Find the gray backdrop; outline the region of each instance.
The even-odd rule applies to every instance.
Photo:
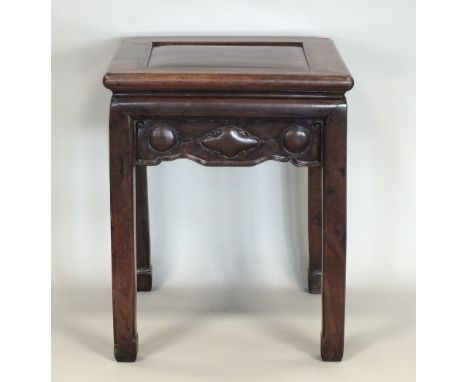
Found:
[[[301,1],[198,1],[63,0],[55,2],[53,9],[52,68],[53,218],[53,281],[56,285],[110,284],[110,237],[107,123],[110,92],[102,87],[102,77],[121,37],[148,35],[308,35],[332,37],[355,79],[355,88],[349,93],[348,286],[372,287],[377,285],[410,286],[414,283],[415,143],[415,56],[414,5],[412,1]],[[229,284],[305,287],[307,266],[306,205],[306,170],[283,164],[269,162],[253,168],[206,168],[185,160],[181,160],[149,169],[151,232],[156,285]]]

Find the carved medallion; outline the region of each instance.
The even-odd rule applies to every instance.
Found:
[[[252,135],[246,131],[235,126],[222,126],[198,138],[198,142],[206,149],[221,155],[227,158],[233,158],[247,152],[255,149],[261,142],[259,138]]]
[[[156,125],[149,138],[150,146],[155,150],[159,152],[164,152],[168,151],[175,145],[177,138],[175,133],[169,126],[162,124]]]
[[[306,150],[309,145],[311,140],[310,138],[310,134],[308,130],[300,126],[296,126],[288,129],[283,135],[282,141],[283,145],[287,151],[293,154],[298,154]]]

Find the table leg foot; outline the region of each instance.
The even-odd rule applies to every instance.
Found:
[[[140,291],[151,291],[152,287],[152,267],[148,268],[141,268],[137,270],[137,290]]]
[[[128,341],[123,342],[114,344],[114,353],[115,359],[119,362],[134,362],[136,359],[138,351],[138,336],[128,339]]]
[[[338,362],[342,360],[344,349],[344,340],[343,336],[339,335],[324,335],[322,331],[321,338],[321,357],[323,361]]]
[[[310,272],[309,270],[308,281],[308,288],[310,293],[313,294],[320,294],[321,292],[322,277],[322,273],[321,270],[311,270]]]

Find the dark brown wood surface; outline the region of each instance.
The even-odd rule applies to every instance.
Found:
[[[136,122],[137,146],[136,163],[140,165],[155,165],[161,162],[181,158],[188,158],[204,165],[213,166],[249,166],[261,163],[266,160],[289,161],[299,166],[311,166],[320,164],[321,144],[321,135],[323,123],[322,119],[243,119],[239,118],[233,119],[219,118],[215,119],[205,118],[184,118],[162,119],[153,120],[143,119]]]
[[[109,137],[110,141],[110,195],[111,217],[112,265],[112,279],[114,342],[114,353],[117,361],[133,362],[136,358],[138,345],[138,337],[136,327],[136,269],[134,223],[134,173],[135,169],[133,165],[134,149],[134,135],[131,120],[113,100],[110,109]]]
[[[121,44],[104,78],[104,85],[115,92],[136,91],[279,91],[292,92],[319,92],[342,93],[352,88],[353,81],[332,40],[324,38],[304,37],[276,38],[254,37],[218,37],[191,38],[167,37],[126,38]]]
[[[235,69],[271,69],[294,70],[308,70],[308,63],[301,43],[291,43],[257,44],[237,42],[237,44],[229,43],[222,44],[218,43],[201,43],[172,44],[167,42],[163,44],[154,43],[147,65],[148,68],[183,69],[208,69],[212,70]]]
[[[322,294],[322,321],[321,354],[324,361],[342,360],[344,343],[345,271],[346,260],[346,101],[343,93],[352,87],[353,81],[330,39],[310,38],[203,38],[138,38],[124,40],[104,80],[105,85],[113,91],[110,116],[110,174],[112,229],[112,273],[115,357],[119,361],[134,361],[137,355],[138,339],[136,327],[136,290],[150,290],[152,282],[149,229],[146,166],[181,158],[188,158],[209,166],[252,166],[267,160],[279,160],[309,167],[308,217],[309,249],[309,291]]]
[[[308,168],[308,227],[309,249],[308,289],[310,293],[317,294],[321,294],[322,270],[322,166]]]
[[[147,172],[146,167],[138,166],[135,169],[135,195],[136,233],[137,263],[137,291],[150,291],[152,287],[152,276],[151,255],[150,242],[149,219],[148,202],[147,179]]]
[[[344,103],[337,106],[328,119],[323,138],[324,147],[323,168],[323,249],[322,316],[321,354],[323,360],[330,361],[342,361],[344,345],[345,297],[346,251],[346,187],[347,157],[347,107]]]

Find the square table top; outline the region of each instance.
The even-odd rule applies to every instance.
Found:
[[[289,92],[344,93],[352,88],[353,80],[345,64],[341,58],[332,40],[325,38],[305,37],[140,37],[125,39],[121,42],[104,78],[104,85],[116,93],[147,91],[168,91],[261,92]]]

